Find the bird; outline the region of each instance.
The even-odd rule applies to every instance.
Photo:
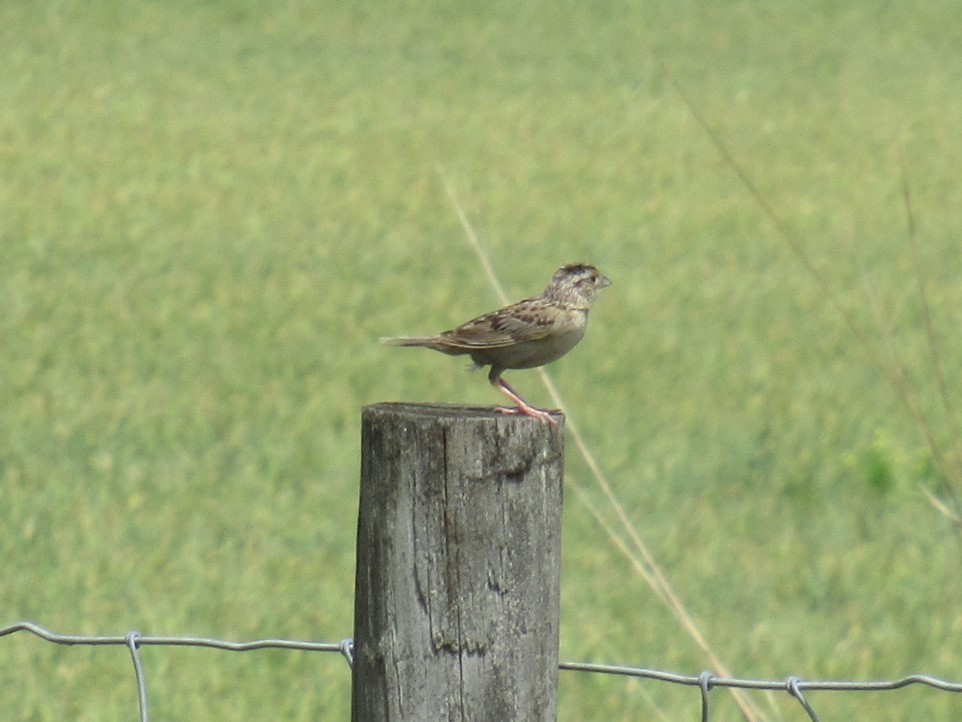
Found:
[[[414,337],[405,336],[379,339],[382,344],[400,347],[424,347],[450,355],[470,355],[476,370],[490,365],[489,383],[516,403],[515,407],[495,407],[499,413],[524,415],[557,424],[548,411],[528,404],[501,376],[507,370],[536,368],[545,365],[563,356],[581,340],[586,330],[588,314],[601,290],[612,282],[594,266],[583,263],[570,263],[557,270],[540,296],[525,299],[500,309],[477,317],[457,327],[434,336]]]

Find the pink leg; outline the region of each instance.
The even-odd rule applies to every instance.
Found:
[[[555,421],[547,411],[531,406],[508,384],[499,376],[493,376],[490,380],[492,384],[506,395],[517,404],[517,407],[497,407],[498,412],[506,414],[520,414],[529,416],[543,420],[557,426],[557,421]]]

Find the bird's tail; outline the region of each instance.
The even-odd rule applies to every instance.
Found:
[[[436,348],[440,345],[437,337],[388,337],[379,339],[380,343],[384,345],[399,347],[421,347]]]
[[[380,343],[385,345],[399,347],[426,347],[450,355],[462,355],[470,351],[462,346],[452,343],[442,335],[431,337],[395,337],[381,338]]]

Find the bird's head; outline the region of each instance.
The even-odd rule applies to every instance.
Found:
[[[561,267],[553,276],[544,293],[546,297],[576,308],[589,309],[602,289],[611,285],[611,281],[593,266],[581,263],[573,263]]]

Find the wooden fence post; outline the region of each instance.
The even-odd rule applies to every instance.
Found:
[[[363,410],[361,481],[357,552],[352,710],[353,722],[436,722],[555,721],[558,674],[560,546],[563,464],[563,416],[558,427],[532,418],[494,414],[491,409],[403,404],[376,404]]]

